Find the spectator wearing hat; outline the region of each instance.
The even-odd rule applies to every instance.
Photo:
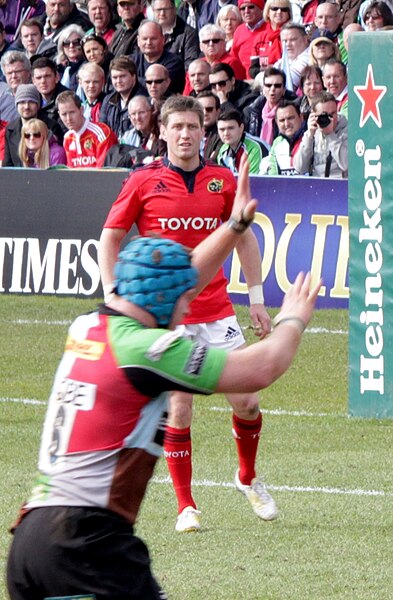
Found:
[[[340,51],[341,60],[346,61],[348,57],[343,38],[342,20],[343,16],[337,3],[326,1],[317,5],[314,21],[314,27],[320,31],[330,31],[333,35],[333,39]]]
[[[5,152],[3,164],[4,167],[19,167],[23,166],[19,155],[19,145],[21,137],[22,126],[31,119],[39,118],[40,120],[44,121],[48,128],[53,134],[61,145],[63,138],[62,131],[57,122],[47,118],[48,117],[40,112],[41,102],[41,97],[36,87],[32,84],[22,84],[17,87],[15,98],[15,103],[19,117],[7,125],[5,136]]]
[[[336,60],[340,60],[340,52],[333,35],[329,30],[315,30],[312,36],[312,40],[310,46],[309,64],[312,65],[317,66],[322,69],[328,60],[332,58]]]
[[[348,119],[348,85],[347,70],[345,64],[338,60],[334,59],[329,59],[323,68],[323,82],[326,89],[329,92],[334,96],[337,102],[337,109],[339,113],[343,115]]]
[[[137,35],[139,26],[144,19],[143,7],[142,0],[117,0],[117,10],[118,14],[121,19],[121,23],[116,28],[116,30],[109,45],[110,52],[115,56],[132,55],[138,49],[137,44]]]
[[[232,44],[231,54],[239,60],[243,65],[247,74],[249,71],[251,59],[256,40],[263,29],[264,22],[263,17],[264,0],[239,0],[238,5],[242,17],[243,23],[235,30]]]

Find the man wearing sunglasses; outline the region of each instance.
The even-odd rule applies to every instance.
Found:
[[[225,32],[222,28],[212,24],[207,24],[199,31],[200,51],[204,54],[204,58],[212,67],[218,63],[225,63],[231,66],[237,79],[242,80],[246,79],[246,72],[243,66],[239,60],[226,51],[226,45]]]
[[[250,86],[244,81],[236,79],[234,72],[230,65],[223,63],[218,63],[212,67],[209,79],[212,91],[219,99],[222,112],[234,108],[243,111],[246,105],[257,97],[252,91]]]
[[[144,85],[146,77],[145,73],[148,67],[154,64],[160,64],[165,66],[169,73],[171,81],[169,88],[170,94],[179,94],[183,92],[185,81],[185,68],[184,64],[179,56],[165,49],[165,39],[161,25],[154,21],[146,19],[139,26],[137,40],[139,51],[134,53],[131,57],[135,63],[139,80]]]
[[[232,56],[236,57],[244,67],[247,74],[249,71],[253,50],[256,40],[262,30],[264,23],[263,14],[264,0],[239,0],[238,5],[242,17],[243,23],[237,27],[234,33],[233,43],[231,51]]]
[[[86,32],[92,25],[87,15],[80,11],[72,0],[47,0],[46,5],[46,19],[44,23],[44,36],[37,50],[37,55],[54,58],[57,52],[57,42],[60,35],[63,30],[70,25],[78,25]]]
[[[168,89],[171,82],[168,70],[165,66],[158,64],[153,64],[146,70],[145,77],[146,77],[145,81],[146,87],[152,104],[159,109],[161,103],[169,96]]]
[[[258,74],[255,80],[256,84],[261,88],[260,96],[245,109],[245,114],[246,130],[251,134],[261,139],[270,147],[275,139],[279,134],[278,127],[275,118],[277,108],[283,98],[290,100],[295,100],[297,95],[292,92],[286,90],[286,76],[283,71],[274,67],[268,67],[265,71]]]
[[[23,125],[31,119],[37,118],[45,122],[49,130],[56,138],[57,142],[61,145],[63,141],[63,133],[61,128],[56,121],[46,116],[44,112],[40,110],[41,104],[41,98],[39,92],[33,84],[22,84],[18,86],[15,95],[15,102],[19,117],[9,123],[6,128],[5,137],[5,153],[3,163],[3,167],[23,167],[22,163],[20,159],[18,150]]]

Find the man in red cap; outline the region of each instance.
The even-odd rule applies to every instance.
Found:
[[[235,30],[233,44],[231,54],[237,58],[244,66],[248,75],[249,68],[256,38],[261,30],[263,23],[263,16],[264,0],[238,0],[238,6],[242,17],[243,23]]]

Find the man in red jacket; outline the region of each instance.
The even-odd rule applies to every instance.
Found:
[[[64,91],[57,98],[56,103],[59,113],[61,119],[68,130],[64,138],[64,147],[67,158],[67,166],[71,168],[98,168],[104,166],[105,157],[110,147],[117,143],[117,137],[110,127],[103,123],[93,123],[84,117],[80,98],[73,91]]]
[[[264,0],[239,0],[238,5],[243,21],[243,23],[235,30],[231,52],[233,56],[240,60],[248,74],[255,44],[264,23],[263,16]]]

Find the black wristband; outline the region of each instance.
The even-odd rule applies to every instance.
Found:
[[[242,211],[239,219],[232,217],[228,220],[228,227],[234,230],[236,233],[241,234],[246,230],[253,221],[253,219],[245,219],[244,216],[243,211]]]

